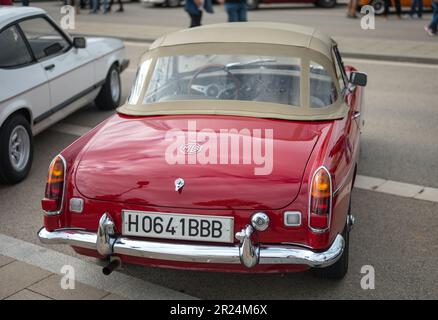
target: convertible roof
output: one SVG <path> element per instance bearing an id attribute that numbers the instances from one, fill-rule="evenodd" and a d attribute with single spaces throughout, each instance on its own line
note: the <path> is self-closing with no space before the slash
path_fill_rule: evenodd
<path id="1" fill-rule="evenodd" d="M 282 23 L 258 22 L 239 22 L 235 23 L 226 23 L 207 25 L 205 26 L 182 30 L 169 34 L 158 39 L 153 43 L 150 49 L 188 44 L 211 43 L 253 43 L 282 45 L 307 48 L 321 53 L 326 56 L 331 60 L 331 48 L 334 42 L 330 37 L 314 28 L 298 25 Z"/>

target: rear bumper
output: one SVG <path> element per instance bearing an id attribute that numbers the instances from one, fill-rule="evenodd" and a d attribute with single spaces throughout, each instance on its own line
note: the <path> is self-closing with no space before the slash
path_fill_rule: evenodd
<path id="1" fill-rule="evenodd" d="M 253 244 L 249 238 L 237 245 L 200 245 L 137 240 L 121 236 L 111 236 L 111 222 L 105 214 L 101 219 L 97 233 L 76 229 L 61 229 L 50 232 L 43 228 L 37 233 L 40 241 L 45 244 L 65 244 L 80 248 L 96 250 L 103 256 L 122 255 L 141 258 L 180 262 L 211 264 L 241 264 L 251 268 L 259 264 L 264 265 L 303 265 L 315 268 L 320 268 L 330 266 L 338 260 L 343 252 L 345 244 L 343 237 L 339 234 L 328 249 L 322 252 L 316 252 L 306 248 L 290 245 L 273 245 Z"/>

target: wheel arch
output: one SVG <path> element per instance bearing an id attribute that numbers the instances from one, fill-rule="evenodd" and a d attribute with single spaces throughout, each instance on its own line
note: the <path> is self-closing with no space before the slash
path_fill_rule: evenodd
<path id="1" fill-rule="evenodd" d="M 5 108 L 4 112 L 1 113 L 0 118 L 0 128 L 3 127 L 4 123 L 13 116 L 17 114 L 22 114 L 26 119 L 29 123 L 32 129 L 33 127 L 33 114 L 31 108 L 28 107 L 21 104 L 17 105 L 13 105 Z"/>

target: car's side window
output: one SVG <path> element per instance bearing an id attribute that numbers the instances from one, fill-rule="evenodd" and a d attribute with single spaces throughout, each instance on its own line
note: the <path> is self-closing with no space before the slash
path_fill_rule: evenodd
<path id="1" fill-rule="evenodd" d="M 20 26 L 31 47 L 36 59 L 43 59 L 50 56 L 58 54 L 67 50 L 70 46 L 70 44 L 56 28 L 43 17 L 36 18 L 25 20 L 19 23 Z"/>
<path id="2" fill-rule="evenodd" d="M 334 80 L 328 71 L 321 65 L 311 60 L 310 65 L 309 75 L 310 83 L 310 108 L 321 108 L 326 107 L 334 103 L 338 99 L 338 95 L 336 86 Z"/>
<path id="3" fill-rule="evenodd" d="M 0 67 L 5 68 L 18 67 L 32 62 L 32 58 L 27 47 L 25 42 L 16 26 L 12 26 L 0 32 Z"/>

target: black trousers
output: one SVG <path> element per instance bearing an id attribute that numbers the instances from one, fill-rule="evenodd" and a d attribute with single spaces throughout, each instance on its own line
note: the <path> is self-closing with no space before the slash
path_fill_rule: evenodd
<path id="1" fill-rule="evenodd" d="M 199 14 L 195 14 L 189 13 L 190 18 L 191 20 L 190 24 L 190 28 L 200 26 L 201 24 L 202 15 L 202 11 L 201 10 Z"/>
<path id="2" fill-rule="evenodd" d="M 398 16 L 401 16 L 401 4 L 400 0 L 393 0 L 395 4 L 396 12 Z M 390 0 L 385 0 L 385 9 L 384 14 L 387 15 L 389 14 L 389 8 L 391 7 L 392 3 L 392 1 Z"/>
<path id="3" fill-rule="evenodd" d="M 119 8 L 119 10 L 123 10 L 123 4 L 121 0 L 118 0 Z M 111 0 L 110 3 L 109 8 L 110 10 L 113 4 L 114 4 L 114 0 Z"/>

